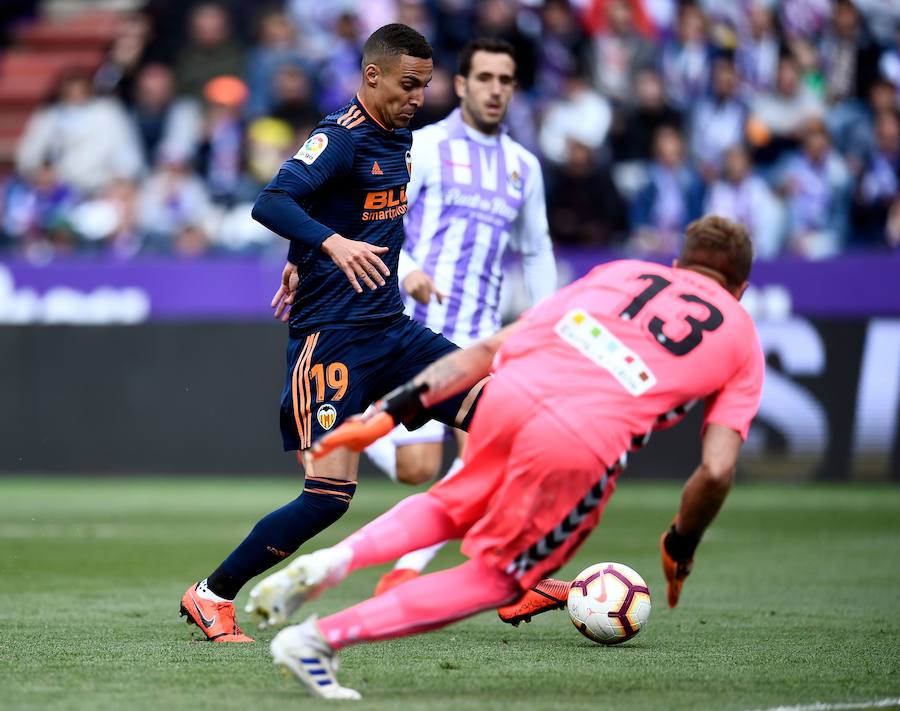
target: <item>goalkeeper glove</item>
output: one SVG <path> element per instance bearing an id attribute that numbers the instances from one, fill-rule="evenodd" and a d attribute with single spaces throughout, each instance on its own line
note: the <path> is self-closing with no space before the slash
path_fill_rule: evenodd
<path id="1" fill-rule="evenodd" d="M 670 608 L 674 608 L 678 603 L 684 581 L 692 570 L 694 553 L 700 541 L 700 537 L 686 536 L 677 532 L 674 522 L 669 529 L 662 534 L 660 544 L 663 571 L 667 582 L 667 600 Z"/>

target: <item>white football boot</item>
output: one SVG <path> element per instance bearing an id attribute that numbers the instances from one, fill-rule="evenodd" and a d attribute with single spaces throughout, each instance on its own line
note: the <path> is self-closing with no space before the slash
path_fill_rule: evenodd
<path id="1" fill-rule="evenodd" d="M 336 654 L 328 644 L 317 627 L 315 616 L 311 616 L 304 623 L 287 627 L 275 636 L 270 645 L 270 650 L 274 663 L 298 679 L 313 696 L 327 699 L 350 700 L 358 700 L 362 698 L 358 691 L 339 685 L 335 676 L 338 666 Z"/>
<path id="2" fill-rule="evenodd" d="M 339 584 L 346 576 L 352 553 L 349 548 L 335 547 L 319 550 L 300 556 L 287 566 L 263 579 L 251 591 L 245 610 L 256 620 L 260 627 L 284 623 L 302 604 L 315 598 L 325 590 Z"/>

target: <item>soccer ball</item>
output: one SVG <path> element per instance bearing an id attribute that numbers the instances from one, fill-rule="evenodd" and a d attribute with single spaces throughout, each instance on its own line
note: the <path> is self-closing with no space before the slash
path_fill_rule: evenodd
<path id="1" fill-rule="evenodd" d="M 650 615 L 651 605 L 650 591 L 644 580 L 636 571 L 620 563 L 606 562 L 592 565 L 581 572 L 572 582 L 568 594 L 568 611 L 573 624 L 584 636 L 598 643 L 609 645 L 622 643 L 634 637 L 646 623 Z"/>

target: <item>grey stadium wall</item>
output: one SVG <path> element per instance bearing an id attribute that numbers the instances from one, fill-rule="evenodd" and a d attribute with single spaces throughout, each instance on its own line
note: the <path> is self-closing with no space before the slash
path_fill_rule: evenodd
<path id="1" fill-rule="evenodd" d="M 282 452 L 278 426 L 278 402 L 284 376 L 285 329 L 277 324 L 256 323 L 154 323 L 131 326 L 7 326 L 0 328 L 0 474 L 169 474 L 298 475 L 293 456 Z M 821 480 L 900 480 L 897 427 L 898 359 L 884 344 L 896 341 L 897 320 L 790 320 L 760 326 L 768 364 L 766 389 L 761 410 L 742 457 L 739 475 L 746 479 L 798 481 Z M 626 475 L 630 478 L 684 478 L 698 461 L 700 408 L 696 408 L 680 426 L 654 434 L 649 447 L 633 456 Z M 581 413 L 560 411 L 559 416 L 576 426 Z"/>

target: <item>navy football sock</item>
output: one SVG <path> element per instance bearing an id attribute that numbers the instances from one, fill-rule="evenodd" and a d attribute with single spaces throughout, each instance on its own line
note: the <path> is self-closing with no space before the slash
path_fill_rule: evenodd
<path id="1" fill-rule="evenodd" d="M 239 591 L 250 579 L 276 565 L 294 552 L 305 542 L 338 520 L 347 510 L 356 488 L 356 483 L 322 477 L 309 476 L 301 495 L 293 501 L 262 518 L 244 540 L 207 579 L 207 586 L 215 594 L 228 599 L 234 599 Z"/>

